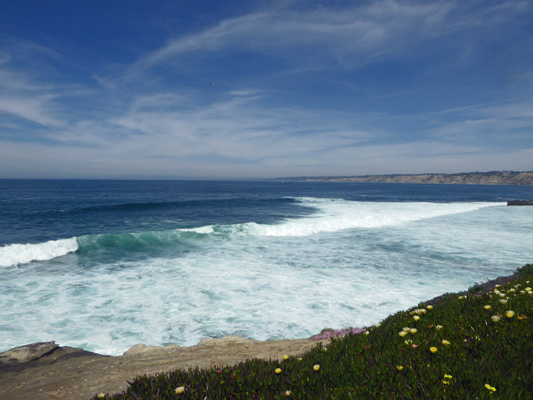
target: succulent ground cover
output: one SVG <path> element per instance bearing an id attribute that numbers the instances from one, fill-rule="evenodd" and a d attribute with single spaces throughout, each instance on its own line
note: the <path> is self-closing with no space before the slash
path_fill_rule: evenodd
<path id="1" fill-rule="evenodd" d="M 151 377 L 142 376 L 135 379 L 125 393 L 113 395 L 99 394 L 93 399 L 279 399 L 283 398 L 298 399 L 533 399 L 533 265 L 526 265 L 518 270 L 513 281 L 500 285 L 476 285 L 466 293 L 442 295 L 437 301 L 421 303 L 414 308 L 396 313 L 380 323 L 363 331 L 348 330 L 344 336 L 333 334 L 331 342 L 327 347 L 320 345 L 300 358 L 287 357 L 279 361 L 248 360 L 235 366 L 200 370 L 176 371 Z"/>

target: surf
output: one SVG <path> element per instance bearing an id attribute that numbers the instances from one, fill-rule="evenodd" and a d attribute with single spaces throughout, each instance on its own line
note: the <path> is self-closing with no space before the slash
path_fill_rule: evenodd
<path id="1" fill-rule="evenodd" d="M 0 267 L 7 267 L 25 264 L 35 261 L 48 261 L 72 253 L 82 256 L 93 256 L 106 254 L 113 257 L 127 257 L 142 254 L 156 257 L 172 249 L 173 254 L 179 253 L 179 248 L 190 248 L 214 237 L 232 240 L 244 237 L 300 237 L 351 229 L 368 229 L 399 225 L 431 218 L 475 211 L 485 207 L 502 206 L 506 203 L 477 202 L 469 203 L 376 202 L 363 202 L 338 199 L 326 199 L 302 197 L 283 200 L 294 202 L 303 206 L 315 209 L 315 213 L 309 216 L 296 218 L 288 218 L 283 222 L 275 224 L 259 224 L 255 222 L 223 225 L 208 225 L 199 227 L 134 233 L 114 233 L 96 234 L 49 241 L 35 244 L 10 244 L 0 248 Z"/>

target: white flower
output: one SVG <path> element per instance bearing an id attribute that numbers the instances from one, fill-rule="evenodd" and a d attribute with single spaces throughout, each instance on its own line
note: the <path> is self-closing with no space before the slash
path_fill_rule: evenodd
<path id="1" fill-rule="evenodd" d="M 185 387 L 184 386 L 180 386 L 176 388 L 175 391 L 176 394 L 180 394 L 184 392 L 185 391 Z"/>

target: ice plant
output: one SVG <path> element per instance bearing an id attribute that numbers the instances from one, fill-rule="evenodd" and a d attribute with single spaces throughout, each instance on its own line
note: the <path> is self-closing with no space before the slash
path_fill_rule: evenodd
<path id="1" fill-rule="evenodd" d="M 176 388 L 175 391 L 176 394 L 180 394 L 184 392 L 185 391 L 185 387 L 184 386 L 180 386 Z"/>

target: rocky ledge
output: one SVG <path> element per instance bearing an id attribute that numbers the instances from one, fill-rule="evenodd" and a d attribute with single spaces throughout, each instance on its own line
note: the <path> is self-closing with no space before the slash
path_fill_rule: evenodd
<path id="1" fill-rule="evenodd" d="M 233 365 L 251 358 L 270 359 L 282 359 L 284 355 L 301 355 L 309 351 L 317 344 L 317 340 L 311 339 L 264 341 L 249 340 L 238 336 L 229 336 L 221 339 L 204 339 L 198 345 L 190 347 L 181 347 L 175 344 L 163 347 L 140 344 L 133 346 L 121 356 L 114 357 L 101 355 L 75 348 L 59 346 L 53 342 L 36 343 L 16 348 L 0 354 L 0 399 L 21 400 L 47 400 L 51 399 L 86 400 L 99 393 L 116 393 L 126 390 L 128 382 L 141 375 L 153 375 L 178 369 L 203 368 L 218 366 Z"/>
<path id="2" fill-rule="evenodd" d="M 511 201 L 508 201 L 507 205 L 510 206 L 533 206 L 533 200 L 515 200 Z"/>

